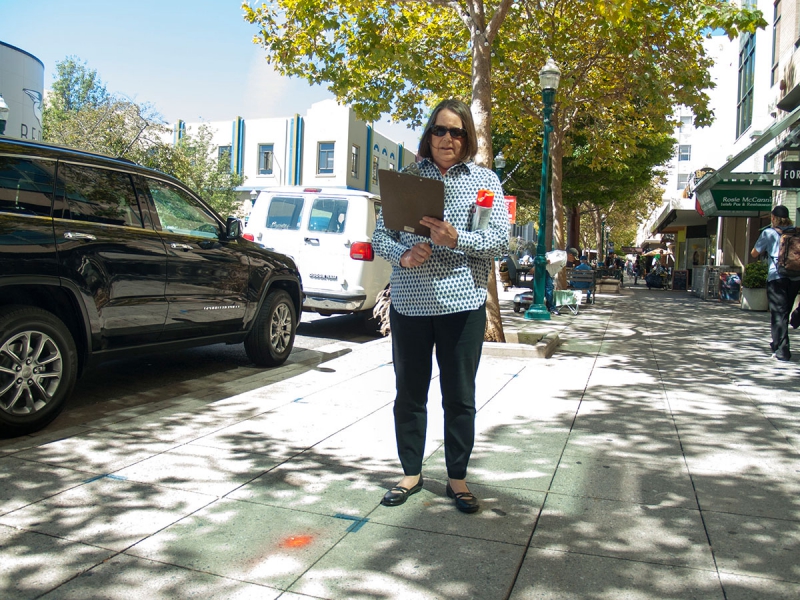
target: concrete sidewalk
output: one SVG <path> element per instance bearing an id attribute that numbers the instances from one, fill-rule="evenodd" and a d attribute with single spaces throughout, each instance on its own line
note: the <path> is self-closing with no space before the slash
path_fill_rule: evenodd
<path id="1" fill-rule="evenodd" d="M 381 507 L 382 493 L 399 479 L 392 424 L 393 377 L 390 340 L 377 340 L 297 376 L 214 402 L 186 402 L 143 415 L 115 414 L 69 429 L 53 442 L 40 435 L 0 442 L 0 598 L 17 598 L 359 598 L 526 599 L 531 598 L 652 599 L 714 598 L 731 600 L 800 597 L 800 400 L 798 389 L 800 332 L 790 331 L 797 355 L 790 364 L 770 361 L 768 314 L 742 311 L 732 305 L 701 301 L 685 293 L 626 289 L 621 296 L 601 296 L 595 305 L 536 326 L 520 321 L 503 296 L 508 330 L 537 328 L 559 333 L 560 346 L 550 360 L 484 355 L 478 378 L 478 435 L 467 481 L 483 506 L 475 515 L 460 514 L 446 496 L 438 381 L 432 381 L 424 490 L 399 508 Z"/>

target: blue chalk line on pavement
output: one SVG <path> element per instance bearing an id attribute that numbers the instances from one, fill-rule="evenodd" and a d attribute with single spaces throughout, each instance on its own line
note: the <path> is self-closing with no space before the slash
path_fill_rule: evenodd
<path id="1" fill-rule="evenodd" d="M 117 475 L 109 474 L 102 474 L 104 475 L 99 475 L 88 479 L 82 482 L 85 483 L 89 483 L 100 479 L 105 478 L 122 481 L 126 481 L 127 477 Z"/>
<path id="2" fill-rule="evenodd" d="M 364 518 L 358 517 L 342 514 L 335 514 L 334 517 L 341 519 L 355 521 L 354 523 L 347 528 L 346 532 L 357 532 L 369 519 L 365 517 Z"/>

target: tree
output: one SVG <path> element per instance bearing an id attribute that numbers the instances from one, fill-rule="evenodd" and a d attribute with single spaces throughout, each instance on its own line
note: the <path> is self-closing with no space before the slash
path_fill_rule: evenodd
<path id="1" fill-rule="evenodd" d="M 202 126 L 195 135 L 187 135 L 175 146 L 168 142 L 171 130 L 151 105 L 135 103 L 121 96 L 108 93 L 96 71 L 75 57 L 68 58 L 58 63 L 54 82 L 43 112 L 43 136 L 45 141 L 97 153 L 128 159 L 175 176 L 195 191 L 223 216 L 238 214 L 240 209 L 234 188 L 242 184 L 242 176 L 220 168 L 208 128 Z"/>
<path id="2" fill-rule="evenodd" d="M 326 83 L 340 102 L 350 104 L 363 119 L 376 120 L 383 112 L 420 124 L 425 107 L 444 97 L 469 98 L 479 137 L 477 164 L 492 166 L 491 136 L 493 115 L 498 128 L 511 134 L 513 141 L 506 155 L 521 158 L 542 132 L 535 67 L 551 55 L 562 68 L 562 85 L 553 119 L 552 156 L 552 197 L 547 226 L 559 246 L 563 243 L 562 158 L 571 152 L 567 135 L 578 116 L 590 114 L 595 118 L 586 130 L 589 144 L 596 149 L 593 167 L 616 163 L 636 152 L 635 132 L 645 128 L 665 132 L 674 104 L 684 104 L 694 110 L 699 127 L 709 122 L 708 96 L 702 91 L 712 85 L 707 70 L 709 63 L 701 43 L 704 27 L 722 26 L 732 35 L 766 25 L 759 11 L 731 6 L 721 0 L 620 0 L 550 0 L 464 0 L 277 0 L 254 9 L 244 4 L 245 18 L 261 28 L 255 39 L 265 47 L 268 59 L 282 74 L 302 77 L 314 84 Z M 500 320 L 491 306 L 490 324 Z M 506 20 L 513 24 L 498 35 Z"/>
<path id="3" fill-rule="evenodd" d="M 195 133 L 185 135 L 175 145 L 161 144 L 151 147 L 141 159 L 142 164 L 168 173 L 181 180 L 207 202 L 222 216 L 240 216 L 242 208 L 234 189 L 242 184 L 243 176 L 232 172 L 225 166 L 221 166 L 216 155 L 216 148 L 212 143 L 212 132 L 209 126 L 201 125 Z"/>

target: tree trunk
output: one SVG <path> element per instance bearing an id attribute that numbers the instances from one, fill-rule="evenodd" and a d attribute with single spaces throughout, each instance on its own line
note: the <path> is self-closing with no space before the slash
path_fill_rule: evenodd
<path id="1" fill-rule="evenodd" d="M 551 119 L 553 129 L 550 139 L 550 151 L 551 175 L 549 211 L 552 215 L 552 238 L 553 242 L 551 247 L 559 249 L 566 249 L 565 242 L 565 229 L 564 225 L 565 219 L 562 190 L 563 133 L 560 129 L 558 121 L 558 112 L 554 110 Z M 559 273 L 557 279 L 557 285 L 559 289 L 566 289 L 566 273 L 563 268 Z"/>
<path id="2" fill-rule="evenodd" d="M 471 110 L 475 124 L 478 140 L 478 150 L 475 160 L 477 164 L 491 169 L 493 160 L 491 134 L 491 84 L 490 80 L 491 64 L 491 46 L 484 45 L 485 37 L 473 30 L 472 35 L 472 95 Z M 494 263 L 493 263 L 487 284 L 488 288 L 488 295 L 486 305 L 487 321 L 484 341 L 505 342 L 505 338 L 501 319 Z M 475 15 L 483 29 L 483 15 Z M 494 200 L 502 202 L 502 198 Z"/>

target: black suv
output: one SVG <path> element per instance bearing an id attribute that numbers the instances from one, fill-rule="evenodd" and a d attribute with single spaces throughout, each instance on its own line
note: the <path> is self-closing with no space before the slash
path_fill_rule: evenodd
<path id="1" fill-rule="evenodd" d="M 291 352 L 302 303 L 301 279 L 293 260 L 241 238 L 241 222 L 231 216 L 226 222 L 177 179 L 123 160 L 50 145 L 0 137 L 0 431 L 17 435 L 41 428 L 58 416 L 80 373 L 100 361 L 164 350 L 219 343 L 243 343 L 249 358 L 259 366 L 278 366 L 286 360 Z"/>

